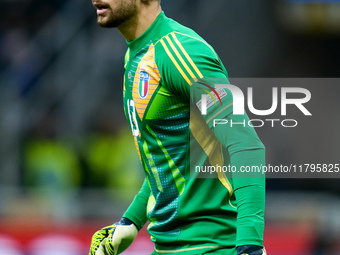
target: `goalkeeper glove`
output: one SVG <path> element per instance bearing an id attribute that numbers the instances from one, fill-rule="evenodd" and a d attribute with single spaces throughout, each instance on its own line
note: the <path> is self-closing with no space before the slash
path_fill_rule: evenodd
<path id="1" fill-rule="evenodd" d="M 251 245 L 242 245 L 244 246 L 239 246 L 235 249 L 237 249 L 237 255 L 267 255 L 265 248 L 259 247 L 261 246 Z"/>
<path id="2" fill-rule="evenodd" d="M 132 221 L 126 218 L 121 218 L 120 222 L 117 222 L 112 225 L 105 227 L 98 231 L 93 235 L 90 250 L 89 255 L 114 255 L 119 254 L 129 247 L 136 237 L 138 233 L 138 229 Z"/>

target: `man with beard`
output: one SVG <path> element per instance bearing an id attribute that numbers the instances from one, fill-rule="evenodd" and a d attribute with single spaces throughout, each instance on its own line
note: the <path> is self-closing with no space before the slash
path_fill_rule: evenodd
<path id="1" fill-rule="evenodd" d="M 155 245 L 154 254 L 178 254 L 189 255 L 194 254 L 259 255 L 264 254 L 263 241 L 265 193 L 265 178 L 233 178 L 219 172 L 216 178 L 190 178 L 190 153 L 194 151 L 197 159 L 205 165 L 218 163 L 225 166 L 232 166 L 240 169 L 242 165 L 255 166 L 265 165 L 264 147 L 253 128 L 239 125 L 232 127 L 221 125 L 212 126 L 212 117 L 241 123 L 248 116 L 232 114 L 232 97 L 230 91 L 226 89 L 215 90 L 207 84 L 208 78 L 227 80 L 228 74 L 217 54 L 211 46 L 192 30 L 166 17 L 161 8 L 159 0 L 93 0 L 93 5 L 97 10 L 98 24 L 103 27 L 116 27 L 127 41 L 128 49 L 125 58 L 125 70 L 123 91 L 125 115 L 130 124 L 135 142 L 146 176 L 143 186 L 119 222 L 104 228 L 94 233 L 89 255 L 120 254 L 132 243 L 142 226 L 149 220 L 148 230 Z M 201 90 L 211 94 L 206 88 L 210 88 L 224 107 L 222 109 L 213 104 L 207 106 L 207 114 L 203 117 L 198 112 L 196 107 L 197 101 L 191 97 L 190 88 L 198 80 L 206 87 Z M 190 100 L 194 100 L 194 107 L 190 107 Z"/>

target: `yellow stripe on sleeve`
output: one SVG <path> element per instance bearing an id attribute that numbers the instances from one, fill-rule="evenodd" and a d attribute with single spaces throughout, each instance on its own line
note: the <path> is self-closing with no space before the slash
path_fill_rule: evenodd
<path id="1" fill-rule="evenodd" d="M 176 67 L 183 77 L 187 82 L 190 86 L 191 84 L 190 80 L 187 76 L 177 62 L 171 53 L 167 46 L 163 40 L 162 38 L 160 41 L 163 47 L 170 58 Z"/>
<path id="2" fill-rule="evenodd" d="M 184 55 L 192 66 L 200 78 L 203 78 L 203 75 L 202 74 L 197 67 L 186 51 L 182 45 L 179 41 L 175 34 L 176 33 L 171 33 L 172 36 L 179 47 L 183 53 Z"/>
<path id="3" fill-rule="evenodd" d="M 190 129 L 194 137 L 201 147 L 205 152 L 208 157 L 210 165 L 213 166 L 224 166 L 224 161 L 221 143 L 217 139 L 209 128 L 202 119 L 199 112 L 198 112 L 190 108 Z M 226 175 L 223 171 L 216 171 L 218 178 L 223 186 L 228 190 L 230 196 L 229 201 L 233 193 L 233 188 Z"/>
<path id="4" fill-rule="evenodd" d="M 164 37 L 166 38 L 172 49 L 175 53 L 176 55 L 191 77 L 192 78 L 196 79 L 195 75 L 194 74 L 189 67 L 182 57 L 180 53 L 179 53 L 177 49 L 169 37 L 169 36 Z"/>

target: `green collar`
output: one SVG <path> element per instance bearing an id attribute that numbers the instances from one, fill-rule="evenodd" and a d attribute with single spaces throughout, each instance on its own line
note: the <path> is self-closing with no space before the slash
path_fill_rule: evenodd
<path id="1" fill-rule="evenodd" d="M 159 31 L 161 25 L 166 18 L 166 17 L 163 11 L 162 11 L 148 29 L 140 36 L 134 40 L 127 43 L 130 50 L 130 56 L 133 57 L 137 54 L 140 49 L 142 48 L 153 39 L 154 34 L 158 31 Z"/>

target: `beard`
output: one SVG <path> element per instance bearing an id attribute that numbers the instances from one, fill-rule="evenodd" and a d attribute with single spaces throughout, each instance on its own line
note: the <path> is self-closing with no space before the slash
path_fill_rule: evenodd
<path id="1" fill-rule="evenodd" d="M 117 5 L 113 10 L 112 6 L 107 5 L 107 10 L 104 14 L 99 14 L 97 18 L 97 23 L 102 27 L 110 28 L 115 27 L 117 27 L 122 24 L 126 21 L 131 19 L 136 16 L 137 12 L 136 0 L 129 0 L 127 1 L 118 1 Z"/>

